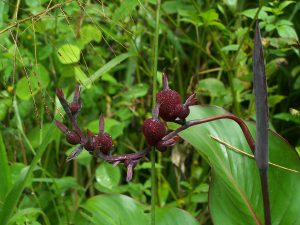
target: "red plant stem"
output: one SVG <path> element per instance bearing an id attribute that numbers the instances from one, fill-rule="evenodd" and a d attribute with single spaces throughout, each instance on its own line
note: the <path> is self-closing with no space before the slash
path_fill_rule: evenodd
<path id="1" fill-rule="evenodd" d="M 249 130 L 244 121 L 236 116 L 232 114 L 223 114 L 225 115 L 221 115 L 210 117 L 203 119 L 194 120 L 188 121 L 182 126 L 175 130 L 169 133 L 169 134 L 162 138 L 163 141 L 166 141 L 175 136 L 180 132 L 192 126 L 198 125 L 204 123 L 210 122 L 216 120 L 225 119 L 229 119 L 233 120 L 239 125 L 242 130 L 245 137 L 250 148 L 254 155 L 255 147 L 255 143 Z"/>
<path id="2" fill-rule="evenodd" d="M 122 155 L 110 156 L 104 154 L 99 151 L 97 151 L 96 155 L 101 158 L 107 161 L 112 162 L 123 161 L 128 159 L 132 160 L 136 160 L 140 159 L 144 157 L 149 153 L 151 152 L 151 147 L 148 147 L 143 150 L 139 152 L 135 153 L 126 154 Z"/>

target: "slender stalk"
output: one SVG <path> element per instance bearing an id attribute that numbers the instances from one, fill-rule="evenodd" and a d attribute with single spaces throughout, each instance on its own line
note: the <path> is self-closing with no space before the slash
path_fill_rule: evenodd
<path id="1" fill-rule="evenodd" d="M 204 119 L 200 119 L 188 121 L 182 126 L 175 130 L 169 133 L 169 134 L 162 138 L 163 141 L 166 141 L 174 137 L 180 132 L 184 130 L 189 128 L 189 127 L 217 120 L 224 119 L 230 119 L 234 121 L 240 126 L 250 148 L 254 155 L 255 147 L 255 143 L 249 130 L 247 126 L 243 120 L 232 114 L 224 114 L 222 115 L 210 117 Z"/>
<path id="2" fill-rule="evenodd" d="M 18 13 L 20 4 L 20 0 L 17 0 L 15 8 L 13 15 L 13 20 L 17 20 Z"/>
<path id="3" fill-rule="evenodd" d="M 271 225 L 271 220 L 270 203 L 269 195 L 268 180 L 268 170 L 264 169 L 259 169 L 259 171 L 260 177 L 263 196 L 264 210 L 264 215 L 265 225 Z"/>
<path id="4" fill-rule="evenodd" d="M 159 29 L 160 9 L 161 1 L 157 0 L 156 9 L 156 24 L 155 28 L 154 47 L 153 70 L 153 91 L 152 95 L 153 99 L 152 98 L 153 109 L 155 106 L 156 101 L 157 83 L 157 74 L 158 54 L 158 49 Z M 155 225 L 155 214 L 156 194 L 156 188 L 155 159 L 155 148 L 152 149 L 151 160 L 151 210 L 151 225 Z"/>
<path id="5" fill-rule="evenodd" d="M 155 148 L 153 147 L 151 154 L 151 225 L 155 225 L 155 214 L 156 196 L 156 185 L 155 162 Z"/>

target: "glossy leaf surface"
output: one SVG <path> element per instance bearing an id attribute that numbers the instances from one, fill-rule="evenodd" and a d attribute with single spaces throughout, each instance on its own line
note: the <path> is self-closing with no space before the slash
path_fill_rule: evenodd
<path id="1" fill-rule="evenodd" d="M 100 195 L 90 198 L 83 207 L 86 210 L 91 213 L 91 217 L 88 219 L 93 223 L 91 224 L 104 225 L 150 225 L 150 215 L 147 211 L 145 213 L 146 207 L 133 199 L 127 196 L 123 195 Z M 174 207 L 168 208 L 156 208 L 156 218 L 155 225 L 179 225 L 183 224 L 188 225 L 194 225 L 198 224 L 197 222 L 189 213 Z"/>
<path id="2" fill-rule="evenodd" d="M 263 220 L 263 210 L 261 190 L 258 170 L 256 166 L 255 160 L 244 155 L 236 152 L 211 138 L 211 136 L 217 137 L 228 144 L 246 152 L 252 154 L 242 133 L 238 125 L 233 121 L 224 119 L 192 127 L 180 133 L 183 138 L 194 146 L 198 151 L 202 155 L 207 159 L 212 167 L 212 180 L 210 186 L 210 195 L 209 200 L 211 216 L 215 225 L 224 225 L 241 224 L 245 225 L 262 224 Z M 269 166 L 269 181 L 272 221 L 272 225 L 279 225 L 300 224 L 300 220 L 298 212 L 300 201 L 300 177 L 299 173 L 289 171 L 273 166 Z M 296 153 L 285 140 L 273 132 L 269 131 L 268 137 L 269 141 L 269 161 L 273 163 L 299 171 L 300 171 L 300 163 L 299 158 Z M 210 107 L 192 106 L 191 113 L 188 119 L 199 119 L 222 114 L 229 113 L 222 109 L 217 107 Z M 255 137 L 255 127 L 253 123 L 247 123 L 253 137 Z"/>

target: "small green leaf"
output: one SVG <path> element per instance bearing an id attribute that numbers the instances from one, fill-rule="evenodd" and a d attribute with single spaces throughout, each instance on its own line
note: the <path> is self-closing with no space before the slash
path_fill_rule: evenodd
<path id="1" fill-rule="evenodd" d="M 249 9 L 242 12 L 242 16 L 243 15 L 252 19 L 254 19 L 255 14 L 256 15 L 258 8 L 253 8 L 255 9 Z M 264 19 L 268 17 L 268 14 L 262 9 L 261 9 L 258 15 L 259 20 L 260 19 Z"/>
<path id="2" fill-rule="evenodd" d="M 78 82 L 79 83 L 83 83 L 87 81 L 89 79 L 85 73 L 81 70 L 80 66 L 76 66 L 75 65 L 74 70 L 75 77 Z"/>
<path id="3" fill-rule="evenodd" d="M 268 97 L 268 101 L 269 107 L 273 107 L 279 103 L 286 98 L 286 96 L 280 95 L 271 95 Z"/>
<path id="4" fill-rule="evenodd" d="M 29 84 L 30 83 L 32 94 L 35 95 L 40 89 L 41 88 L 43 89 L 47 87 L 50 82 L 49 74 L 47 70 L 42 64 L 38 64 L 31 72 L 29 75 L 29 79 L 26 78 L 28 77 L 22 77 L 18 82 L 16 88 L 16 94 L 20 99 L 24 100 L 28 100 L 31 96 Z"/>
<path id="5" fill-rule="evenodd" d="M 109 189 L 112 189 L 118 185 L 120 181 L 121 175 L 120 170 L 118 167 L 114 167 L 114 166 L 106 162 L 104 162 L 100 164 L 96 170 L 95 177 L 96 175 L 96 182 L 102 186 Z M 98 189 L 101 191 L 101 188 Z"/>
<path id="6" fill-rule="evenodd" d="M 215 78 L 205 78 L 207 79 L 200 80 L 197 87 L 197 91 L 204 95 L 208 95 L 214 97 L 221 96 L 226 94 L 226 90 L 224 84 L 219 80 Z"/>
<path id="7" fill-rule="evenodd" d="M 90 25 L 85 25 L 87 26 L 83 26 L 80 31 L 80 37 L 79 44 L 83 46 L 93 41 L 100 43 L 99 42 L 101 41 L 102 37 L 102 33 L 99 29 L 94 26 Z"/>
<path id="8" fill-rule="evenodd" d="M 69 64 L 78 62 L 80 59 L 80 50 L 77 46 L 70 44 L 67 44 L 63 45 L 58 49 L 57 54 L 59 61 L 64 64 Z"/>
<path id="9" fill-rule="evenodd" d="M 277 30 L 280 37 L 285 38 L 289 38 L 293 39 L 298 40 L 298 37 L 296 32 L 294 28 L 288 25 L 284 25 L 276 27 Z"/>
<path id="10" fill-rule="evenodd" d="M 139 3 L 139 1 L 137 0 L 126 0 L 121 3 L 120 7 L 116 9 L 112 17 L 112 19 L 114 22 L 118 22 L 120 20 L 124 20 L 125 17 L 130 15 L 135 8 Z"/>

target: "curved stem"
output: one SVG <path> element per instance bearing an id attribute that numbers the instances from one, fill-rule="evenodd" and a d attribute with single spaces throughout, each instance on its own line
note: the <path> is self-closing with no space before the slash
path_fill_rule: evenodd
<path id="1" fill-rule="evenodd" d="M 97 151 L 96 156 L 103 159 L 104 160 L 111 162 L 115 162 L 122 161 L 130 159 L 131 160 L 136 160 L 140 159 L 144 157 L 151 152 L 151 147 L 148 147 L 143 150 L 139 152 L 135 153 L 126 154 L 117 156 L 112 156 L 106 155 L 99 151 Z"/>
<path id="2" fill-rule="evenodd" d="M 164 141 L 168 140 L 172 138 L 178 134 L 180 132 L 192 126 L 198 125 L 204 123 L 205 123 L 216 120 L 225 119 L 229 119 L 233 120 L 239 125 L 242 130 L 245 137 L 250 148 L 254 155 L 255 147 L 255 143 L 249 130 L 247 126 L 243 120 L 232 114 L 223 114 L 225 115 L 221 115 L 210 117 L 203 119 L 202 119 L 187 121 L 184 125 L 173 131 L 161 139 Z"/>

